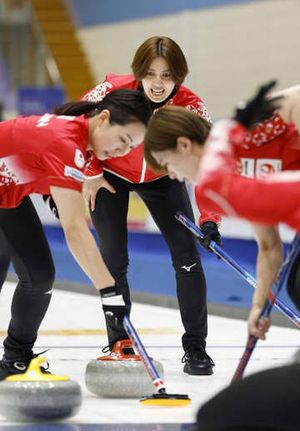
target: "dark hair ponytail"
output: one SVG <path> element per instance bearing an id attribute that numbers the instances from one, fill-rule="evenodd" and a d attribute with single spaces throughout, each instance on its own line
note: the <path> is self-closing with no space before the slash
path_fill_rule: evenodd
<path id="1" fill-rule="evenodd" d="M 98 114 L 105 109 L 109 110 L 110 114 L 110 123 L 114 123 L 124 125 L 133 122 L 142 122 L 146 127 L 152 114 L 149 102 L 141 92 L 134 90 L 119 89 L 110 92 L 100 101 L 95 102 L 83 101 L 67 103 L 54 109 L 54 114 L 58 115 L 77 116 L 84 115 L 87 117 L 92 117 Z"/>

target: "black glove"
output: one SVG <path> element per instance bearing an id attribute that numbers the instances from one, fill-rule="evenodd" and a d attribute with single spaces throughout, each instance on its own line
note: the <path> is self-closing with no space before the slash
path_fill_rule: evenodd
<path id="1" fill-rule="evenodd" d="M 212 252 L 209 248 L 210 242 L 212 241 L 216 242 L 219 246 L 223 246 L 221 235 L 220 235 L 217 224 L 211 221 L 205 221 L 200 227 L 204 237 L 200 242 L 201 244 L 206 250 Z"/>
<path id="2" fill-rule="evenodd" d="M 280 96 L 272 98 L 267 98 L 268 94 L 272 88 L 276 85 L 276 81 L 274 80 L 260 87 L 254 97 L 244 104 L 237 107 L 233 119 L 243 125 L 246 129 L 250 129 L 253 125 L 257 123 L 265 120 L 269 118 L 273 115 L 274 111 L 280 107 L 279 101 L 282 100 L 283 96 Z"/>
<path id="3" fill-rule="evenodd" d="M 43 199 L 48 208 L 53 214 L 58 220 L 59 218 L 58 210 L 54 201 L 51 195 L 42 195 Z"/>

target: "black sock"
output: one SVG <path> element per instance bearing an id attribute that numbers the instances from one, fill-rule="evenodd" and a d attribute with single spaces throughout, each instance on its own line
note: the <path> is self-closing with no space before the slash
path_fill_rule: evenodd
<path id="1" fill-rule="evenodd" d="M 105 316 L 109 346 L 111 350 L 112 349 L 116 341 L 129 338 L 125 330 L 123 324 L 123 320 L 126 313 L 127 315 L 127 310 L 121 291 L 117 286 L 113 286 L 100 290 L 100 294 L 102 302 L 102 306 Z"/>

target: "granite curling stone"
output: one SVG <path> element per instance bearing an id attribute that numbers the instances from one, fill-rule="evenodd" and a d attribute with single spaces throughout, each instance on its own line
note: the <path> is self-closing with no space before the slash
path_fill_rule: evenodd
<path id="1" fill-rule="evenodd" d="M 40 365 L 48 361 L 42 357 L 37 357 L 32 360 L 25 373 L 13 375 L 0 382 L 0 414 L 9 419 L 15 421 L 27 421 L 56 420 L 70 417 L 76 414 L 81 406 L 82 401 L 81 388 L 77 382 L 70 380 L 68 376 L 61 376 L 42 372 Z"/>
<path id="2" fill-rule="evenodd" d="M 87 389 L 94 394 L 106 398 L 139 398 L 145 396 L 152 395 L 154 390 L 153 384 L 139 355 L 133 354 L 125 354 L 123 349 L 133 349 L 130 340 L 121 340 L 116 343 L 110 355 L 100 357 L 89 362 L 86 367 L 85 380 Z M 162 378 L 164 373 L 162 364 L 160 362 L 153 360 L 153 364 Z"/>

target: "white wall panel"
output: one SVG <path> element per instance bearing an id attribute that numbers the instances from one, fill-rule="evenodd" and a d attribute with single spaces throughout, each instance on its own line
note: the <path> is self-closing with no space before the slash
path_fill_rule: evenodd
<path id="1" fill-rule="evenodd" d="M 191 72 L 185 83 L 204 98 L 214 118 L 226 116 L 232 112 L 232 108 L 238 100 L 252 94 L 253 90 L 260 82 L 274 77 L 279 79 L 281 88 L 298 83 L 300 66 L 299 45 L 299 28 L 300 6 L 299 0 L 267 0 L 256 2 L 215 8 L 203 9 L 159 17 L 85 28 L 79 30 L 79 35 L 89 57 L 96 80 L 100 80 L 107 72 L 124 73 L 130 72 L 130 63 L 136 49 L 142 41 L 153 35 L 166 35 L 175 39 L 181 46 L 186 54 Z"/>

